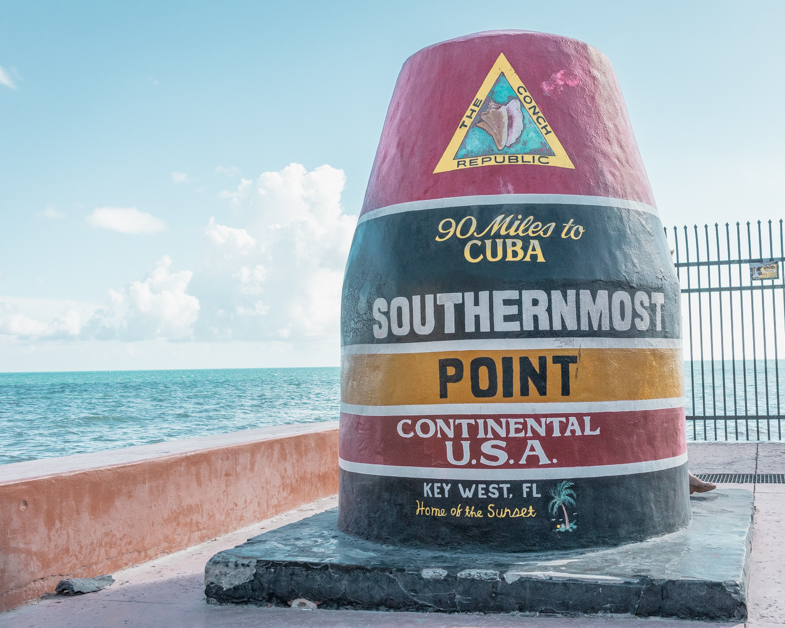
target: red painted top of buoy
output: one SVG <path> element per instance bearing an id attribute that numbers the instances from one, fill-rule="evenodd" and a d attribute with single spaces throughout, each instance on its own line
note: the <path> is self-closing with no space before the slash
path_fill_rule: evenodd
<path id="1" fill-rule="evenodd" d="M 407 59 L 399 76 L 385 122 L 361 213 L 400 203 L 465 196 L 507 194 L 561 194 L 606 197 L 655 204 L 617 79 L 608 58 L 592 47 L 572 38 L 524 31 L 492 31 L 458 38 L 425 48 Z M 500 54 L 504 55 L 556 135 L 575 169 L 540 165 L 491 165 L 434 173 L 463 118 Z"/>

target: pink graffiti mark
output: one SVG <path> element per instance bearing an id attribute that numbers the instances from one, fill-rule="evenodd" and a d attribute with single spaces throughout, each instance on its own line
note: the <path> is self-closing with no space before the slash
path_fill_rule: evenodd
<path id="1" fill-rule="evenodd" d="M 580 83 L 580 79 L 578 75 L 575 71 L 567 69 L 562 69 L 551 75 L 550 79 L 542 83 L 541 87 L 546 95 L 551 96 L 559 96 L 565 87 L 565 86 L 574 87 Z"/>

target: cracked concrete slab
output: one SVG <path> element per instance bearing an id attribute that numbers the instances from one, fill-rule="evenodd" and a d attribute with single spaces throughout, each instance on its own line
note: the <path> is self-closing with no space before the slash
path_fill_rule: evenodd
<path id="1" fill-rule="evenodd" d="M 751 557 L 751 574 L 749 590 L 749 599 L 751 607 L 749 618 L 750 622 L 759 623 L 782 623 L 785 616 L 785 600 L 782 595 L 785 590 L 785 565 L 779 552 L 756 551 Z M 754 549 L 764 548 L 775 539 L 781 538 L 782 531 L 785 527 L 785 485 L 771 485 L 756 485 L 755 500 Z"/>
<path id="2" fill-rule="evenodd" d="M 320 608 L 384 609 L 456 612 L 601 613 L 708 619 L 745 619 L 746 607 L 749 550 L 752 536 L 752 492 L 741 489 L 728 489 L 691 498 L 693 520 L 688 529 L 646 541 L 607 549 L 566 552 L 514 553 L 490 552 L 479 554 L 459 550 L 410 548 L 378 544 L 346 535 L 337 530 L 337 512 L 331 510 L 253 538 L 237 548 L 220 552 L 209 560 L 204 573 L 208 602 L 225 603 L 286 605 L 295 597 L 318 602 Z M 237 563 L 245 569 L 255 560 L 255 576 L 235 586 L 225 586 L 227 570 Z"/>
<path id="3" fill-rule="evenodd" d="M 757 473 L 764 474 L 785 473 L 785 443 L 760 443 L 758 447 L 757 456 Z"/>
<path id="4" fill-rule="evenodd" d="M 688 455 L 690 471 L 695 474 L 721 473 L 742 474 L 756 474 L 758 443 L 726 443 L 708 442 L 706 443 L 690 443 Z"/>

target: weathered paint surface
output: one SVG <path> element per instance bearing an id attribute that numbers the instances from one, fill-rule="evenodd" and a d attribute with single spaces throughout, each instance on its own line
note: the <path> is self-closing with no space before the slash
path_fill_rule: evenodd
<path id="1" fill-rule="evenodd" d="M 338 437 L 335 423 L 303 426 L 284 426 L 92 454 L 0 466 L 0 611 L 53 591 L 58 581 L 66 577 L 94 577 L 174 552 L 336 492 L 338 479 L 336 465 Z"/>
<path id="2" fill-rule="evenodd" d="M 425 48 L 406 61 L 394 92 L 347 265 L 342 303 L 341 530 L 370 539 L 425 545 L 477 544 L 504 549 L 568 548 L 633 541 L 677 530 L 689 521 L 684 420 L 680 293 L 667 243 L 612 67 L 603 55 L 584 43 L 551 35 L 506 31 L 469 36 Z"/>
<path id="3" fill-rule="evenodd" d="M 386 118 L 362 213 L 401 203 L 473 195 L 524 194 L 573 194 L 632 200 L 654 205 L 654 200 L 628 118 L 623 97 L 609 60 L 602 53 L 582 42 L 564 37 L 516 31 L 501 31 L 472 35 L 431 46 L 408 58 L 401 71 Z M 433 172 L 499 55 L 503 54 L 536 101 L 574 166 L 574 170 L 539 166 L 492 166 L 452 171 L 433 177 Z M 559 82 L 559 72 L 574 78 Z"/>

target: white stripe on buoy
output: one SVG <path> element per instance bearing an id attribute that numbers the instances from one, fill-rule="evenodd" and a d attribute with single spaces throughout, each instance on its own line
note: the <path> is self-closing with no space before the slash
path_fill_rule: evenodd
<path id="1" fill-rule="evenodd" d="M 673 397 L 675 398 L 585 402 L 521 403 L 480 403 L 397 405 L 379 406 L 360 405 L 341 403 L 341 413 L 365 416 L 420 416 L 443 415 L 486 415 L 519 414 L 583 413 L 640 411 L 681 408 L 685 405 L 685 397 Z"/>
<path id="2" fill-rule="evenodd" d="M 595 196 L 572 195 L 566 194 L 501 194 L 493 195 L 465 196 L 407 202 L 379 208 L 369 211 L 358 218 L 358 225 L 368 220 L 384 216 L 401 213 L 434 209 L 455 208 L 470 206 L 480 206 L 514 204 L 549 204 L 595 206 L 629 209 L 647 212 L 659 217 L 655 207 L 642 202 Z"/>
<path id="3" fill-rule="evenodd" d="M 505 350 L 515 351 L 534 350 L 589 349 L 682 349 L 683 343 L 682 339 L 660 338 L 567 338 L 551 337 L 549 338 L 514 339 L 479 339 L 377 344 L 362 344 L 348 345 L 341 348 L 342 355 L 406 354 L 454 351 Z"/>
<path id="4" fill-rule="evenodd" d="M 346 471 L 368 475 L 402 478 L 425 479 L 475 480 L 500 481 L 590 478 L 638 474 L 664 470 L 680 466 L 686 463 L 689 456 L 685 453 L 674 457 L 651 461 L 610 465 L 575 467 L 558 467 L 530 469 L 476 469 L 419 467 L 384 465 L 351 462 L 339 458 L 339 466 Z"/>

